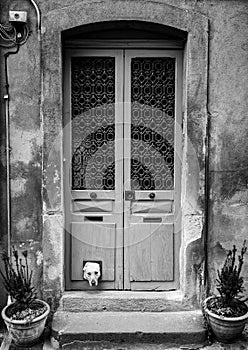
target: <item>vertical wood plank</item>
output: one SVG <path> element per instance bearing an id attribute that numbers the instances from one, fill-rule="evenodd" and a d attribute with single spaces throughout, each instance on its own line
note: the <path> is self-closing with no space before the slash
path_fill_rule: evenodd
<path id="1" fill-rule="evenodd" d="M 159 225 L 155 224 L 151 224 L 151 241 L 150 239 L 151 245 L 151 263 L 152 281 L 172 281 L 174 278 L 174 272 L 173 274 L 174 266 L 174 261 L 173 230 L 173 224 L 165 224 Z"/>
<path id="2" fill-rule="evenodd" d="M 124 186 L 123 191 L 127 191 L 131 189 L 131 181 L 130 177 L 131 169 L 130 163 L 131 155 L 131 59 L 129 53 L 129 51 L 125 50 L 124 69 L 125 69 L 124 76 L 124 100 L 123 106 L 124 110 L 123 115 L 124 119 L 123 132 L 123 161 L 124 165 L 123 180 Z M 131 250 L 131 243 L 133 239 L 132 234 L 133 233 L 130 226 L 131 220 L 131 201 L 124 201 L 124 266 L 124 289 L 130 289 L 130 281 L 135 277 L 131 275 L 130 264 L 131 259 L 132 261 L 132 254 L 134 254 L 135 248 L 134 246 Z"/>
<path id="3" fill-rule="evenodd" d="M 124 117 L 123 115 L 124 111 L 123 104 L 123 92 L 124 88 L 123 83 L 124 66 L 123 61 L 123 50 L 115 50 L 116 60 L 116 75 L 115 88 L 116 92 L 115 105 L 115 198 L 113 214 L 116 224 L 116 235 L 115 268 L 116 272 L 115 277 L 115 289 L 123 289 L 124 284 L 123 277 L 123 262 L 124 258 L 123 243 L 124 226 L 123 221 L 123 213 L 124 209 L 123 196 L 123 172 L 124 174 L 123 165 L 123 121 Z"/>
<path id="4" fill-rule="evenodd" d="M 150 234 L 149 236 L 150 228 L 150 224 L 146 224 L 140 223 L 142 224 L 132 224 L 130 227 L 130 245 L 129 249 L 130 253 L 130 281 L 151 281 L 151 255 Z"/>

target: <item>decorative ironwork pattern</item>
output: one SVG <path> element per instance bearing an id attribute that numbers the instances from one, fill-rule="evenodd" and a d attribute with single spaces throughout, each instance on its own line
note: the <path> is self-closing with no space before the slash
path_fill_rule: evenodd
<path id="1" fill-rule="evenodd" d="M 71 86 L 72 94 L 71 98 L 72 118 L 72 190 L 83 190 L 87 189 L 94 190 L 113 190 L 115 187 L 115 169 L 114 165 L 115 155 L 115 130 L 114 126 L 115 120 L 115 59 L 112 57 L 73 57 L 71 64 Z"/>
<path id="2" fill-rule="evenodd" d="M 174 133 L 175 99 L 175 58 L 165 58 L 143 57 L 141 58 L 133 58 L 131 62 L 131 132 L 131 186 L 133 190 L 169 190 L 174 188 Z"/>

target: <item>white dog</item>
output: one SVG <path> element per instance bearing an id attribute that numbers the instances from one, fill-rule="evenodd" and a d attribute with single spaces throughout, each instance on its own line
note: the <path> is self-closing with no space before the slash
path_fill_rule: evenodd
<path id="1" fill-rule="evenodd" d="M 95 262 L 86 262 L 83 269 L 83 275 L 84 279 L 88 280 L 90 286 L 97 286 L 98 284 L 98 279 L 100 278 L 101 274 L 100 264 Z"/>

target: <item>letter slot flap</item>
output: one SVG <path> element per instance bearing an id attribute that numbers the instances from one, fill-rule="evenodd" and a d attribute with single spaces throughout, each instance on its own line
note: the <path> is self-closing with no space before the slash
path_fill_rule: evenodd
<path id="1" fill-rule="evenodd" d="M 143 217 L 143 222 L 146 223 L 160 223 L 162 222 L 162 218 L 160 217 L 145 217 L 144 219 Z"/>

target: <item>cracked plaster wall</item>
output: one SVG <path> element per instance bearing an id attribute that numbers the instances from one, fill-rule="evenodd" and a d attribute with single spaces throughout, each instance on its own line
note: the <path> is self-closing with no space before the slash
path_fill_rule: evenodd
<path id="1" fill-rule="evenodd" d="M 46 298 L 53 302 L 58 300 L 63 286 L 63 214 L 63 206 L 61 200 L 61 152 L 62 144 L 58 143 L 54 158 L 47 161 L 50 148 L 62 127 L 62 122 L 60 113 L 61 97 L 53 88 L 55 79 L 57 84 L 61 86 L 61 58 L 58 54 L 60 42 L 57 42 L 56 26 L 66 29 L 78 23 L 83 14 L 74 10 L 84 7 L 83 19 L 85 22 L 92 2 L 71 0 L 37 0 L 42 16 L 43 25 L 42 62 L 40 53 L 40 44 L 37 39 L 37 32 L 35 12 L 29 1 L 1 0 L 1 23 L 7 23 L 9 9 L 28 10 L 28 20 L 32 32 L 26 44 L 21 47 L 18 55 L 9 57 L 10 105 L 11 173 L 11 193 L 12 243 L 21 249 L 28 249 L 35 273 L 34 282 L 40 292 L 45 291 Z M 215 279 L 215 269 L 223 261 L 225 252 L 234 242 L 240 244 L 247 235 L 247 179 L 247 168 L 248 164 L 247 147 L 248 120 L 247 116 L 248 104 L 247 80 L 248 74 L 248 5 L 246 1 L 192 0 L 136 1 L 122 0 L 113 2 L 120 10 L 120 15 L 127 13 L 131 3 L 136 4 L 136 11 L 143 11 L 151 19 L 158 20 L 159 16 L 155 8 L 161 7 L 161 17 L 163 3 L 183 8 L 187 17 L 187 10 L 204 16 L 209 19 L 210 26 L 209 37 L 209 110 L 211 114 L 210 163 L 210 190 L 208 242 L 210 281 L 213 290 Z M 200 105 L 197 96 L 189 102 L 185 126 L 188 136 L 188 144 L 185 143 L 183 177 L 183 243 L 180 254 L 182 276 L 181 281 L 188 298 L 193 302 L 198 298 L 199 269 L 204 258 L 204 251 L 202 234 L 204 225 L 204 160 L 203 147 L 205 127 L 205 106 Z M 6 170 L 4 122 L 4 105 L 1 97 L 1 131 L 0 135 L 1 149 L 0 205 L 2 209 L 0 243 L 1 250 L 6 248 Z M 191 77 L 192 89 L 201 94 L 202 83 L 198 73 L 198 78 Z M 100 18 L 101 14 L 112 19 L 107 0 L 101 11 L 96 10 L 96 17 Z M 1 91 L 4 91 L 3 55 L 6 51 L 1 49 Z M 182 19 L 178 14 L 178 18 L 170 18 L 179 24 Z M 195 50 L 191 58 L 197 57 L 200 53 Z M 45 77 L 39 78 L 46 71 Z M 45 23 L 52 24 L 48 28 Z"/>

